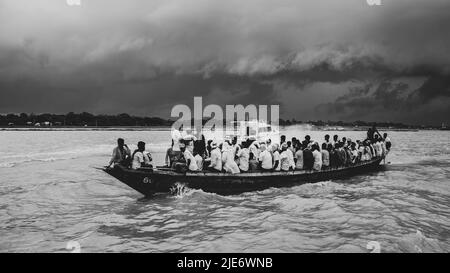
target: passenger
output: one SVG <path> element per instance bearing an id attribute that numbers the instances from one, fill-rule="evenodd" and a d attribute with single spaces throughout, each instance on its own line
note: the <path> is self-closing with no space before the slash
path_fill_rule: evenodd
<path id="1" fill-rule="evenodd" d="M 386 148 L 387 151 L 390 151 L 391 145 L 392 145 L 391 142 L 390 138 L 389 138 L 387 133 L 384 133 L 383 136 L 384 141 Z"/>
<path id="2" fill-rule="evenodd" d="M 259 152 L 260 152 L 258 143 L 257 142 L 254 137 L 249 139 L 250 140 L 250 144 L 249 149 L 250 153 L 253 153 L 255 159 L 258 160 L 259 156 Z"/>
<path id="3" fill-rule="evenodd" d="M 327 149 L 327 144 L 326 142 L 322 144 L 322 151 L 321 149 L 322 157 L 322 166 L 324 169 L 329 167 L 330 165 L 330 155 L 328 150 Z"/>
<path id="4" fill-rule="evenodd" d="M 275 171 L 280 171 L 281 169 L 281 159 L 279 151 L 278 144 L 275 143 L 272 147 L 273 165 L 272 169 Z"/>
<path id="5" fill-rule="evenodd" d="M 338 147 L 337 151 L 339 160 L 338 163 L 338 167 L 343 166 L 345 166 L 347 161 L 347 154 L 344 148 L 342 143 L 337 143 Z"/>
<path id="6" fill-rule="evenodd" d="M 184 151 L 183 154 L 186 161 L 186 165 L 187 165 L 189 171 L 198 171 L 199 169 L 197 162 L 190 149 L 190 146 L 192 145 L 188 145 Z"/>
<path id="7" fill-rule="evenodd" d="M 152 161 L 151 156 L 147 153 L 145 153 L 145 143 L 141 141 L 139 141 L 137 145 L 139 147 L 133 152 L 132 159 L 133 157 L 132 165 L 132 169 L 136 170 L 143 167 L 147 167 L 151 168 L 152 167 L 151 162 Z"/>
<path id="8" fill-rule="evenodd" d="M 119 164 L 125 166 L 129 166 L 130 159 L 131 155 L 130 149 L 128 147 L 124 142 L 124 139 L 118 137 L 117 142 L 117 146 L 113 150 L 112 156 L 108 166 L 107 165 L 108 169 L 113 164 Z"/>
<path id="9" fill-rule="evenodd" d="M 310 148 L 306 147 L 303 151 L 303 161 L 304 169 L 308 170 L 312 170 L 314 165 L 314 157 L 312 152 Z"/>
<path id="10" fill-rule="evenodd" d="M 280 148 L 282 144 L 286 142 L 286 136 L 285 135 L 281 135 L 280 140 Z"/>
<path id="11" fill-rule="evenodd" d="M 248 147 L 248 142 L 243 142 L 245 143 L 242 143 L 240 148 L 237 153 L 237 155 L 239 163 L 238 165 L 241 172 L 248 172 L 249 170 L 249 161 L 250 155 Z"/>
<path id="12" fill-rule="evenodd" d="M 323 142 L 327 145 L 330 144 L 330 136 L 331 135 L 327 134 L 324 136 L 325 142 Z M 323 151 L 323 148 L 322 149 Z"/>
<path id="13" fill-rule="evenodd" d="M 330 162 L 330 167 L 333 168 L 337 168 L 339 165 L 339 157 L 337 149 L 332 145 L 334 144 L 329 144 Z"/>
<path id="14" fill-rule="evenodd" d="M 309 146 L 311 142 L 311 139 L 309 135 L 306 135 L 304 141 L 302 143 L 305 148 Z"/>
<path id="15" fill-rule="evenodd" d="M 174 143 L 173 142 L 172 150 L 176 152 L 180 152 L 180 144 L 183 137 L 180 131 L 181 130 L 183 125 L 181 125 L 178 130 L 176 129 L 172 129 L 171 133 L 172 139 Z"/>
<path id="16" fill-rule="evenodd" d="M 220 150 L 218 147 L 216 142 L 212 142 L 211 145 L 212 150 L 211 152 L 210 165 L 208 166 L 208 170 L 214 172 L 221 172 L 222 170 L 222 155 Z"/>
<path id="17" fill-rule="evenodd" d="M 222 159 L 223 169 L 226 173 L 230 173 L 235 174 L 240 172 L 239 168 L 234 159 L 234 148 L 230 145 L 231 144 L 227 141 L 223 143 L 222 154 Z"/>
<path id="18" fill-rule="evenodd" d="M 261 149 L 260 155 L 259 156 L 259 160 L 261 167 L 262 171 L 271 171 L 272 169 L 272 156 L 270 152 L 268 150 L 267 152 L 266 145 L 264 144 L 262 144 L 260 149 Z"/>
<path id="19" fill-rule="evenodd" d="M 210 139 L 209 141 L 208 139 L 207 145 L 207 149 L 206 147 L 207 151 L 207 157 L 211 157 L 211 152 L 212 150 L 211 143 L 214 141 Z"/>
<path id="20" fill-rule="evenodd" d="M 298 140 L 298 148 L 295 154 L 295 158 L 296 164 L 295 169 L 298 170 L 302 170 L 304 166 L 303 153 L 303 148 L 300 142 Z"/>
<path id="21" fill-rule="evenodd" d="M 165 162 L 166 166 L 171 167 L 173 167 L 173 164 L 178 161 L 182 155 L 181 151 L 174 151 L 174 141 L 172 138 L 172 144 L 170 148 L 169 147 L 166 153 L 165 160 Z"/>
<path id="22" fill-rule="evenodd" d="M 346 152 L 346 161 L 345 165 L 348 166 L 352 164 L 354 159 L 353 156 L 353 154 L 351 150 L 351 146 L 350 145 L 352 144 L 348 145 L 348 141 L 346 145 L 345 145 L 344 149 Z"/>
<path id="23" fill-rule="evenodd" d="M 354 142 L 351 143 L 352 160 L 352 164 L 354 164 L 358 162 L 359 160 L 359 153 L 357 149 L 356 148 L 356 143 Z"/>
<path id="24" fill-rule="evenodd" d="M 250 152 L 249 155 L 249 171 L 252 171 L 253 172 L 258 170 L 259 166 L 259 164 L 255 157 L 253 153 Z"/>
<path id="25" fill-rule="evenodd" d="M 313 160 L 314 158 L 313 169 L 316 171 L 320 171 L 322 168 L 322 154 L 319 147 L 318 143 L 315 143 L 313 146 Z"/>
<path id="26" fill-rule="evenodd" d="M 292 165 L 290 159 L 290 153 L 291 153 L 288 147 L 287 143 L 283 143 L 282 147 L 281 148 L 281 153 L 280 157 L 281 169 L 283 171 L 288 171 L 291 169 Z"/>
<path id="27" fill-rule="evenodd" d="M 288 141 L 287 144 L 287 154 L 289 159 L 290 169 L 294 170 L 296 166 L 295 163 L 294 156 L 295 152 L 292 147 L 292 145 L 290 141 Z"/>
<path id="28" fill-rule="evenodd" d="M 371 141 L 371 143 L 374 139 L 374 136 L 378 134 L 381 138 L 381 135 L 376 128 L 374 124 L 372 127 L 368 129 L 367 134 L 367 139 Z"/>
<path id="29" fill-rule="evenodd" d="M 273 153 L 273 149 L 272 144 L 273 146 L 271 139 L 267 139 L 266 143 L 266 147 L 269 152 Z"/>
<path id="30" fill-rule="evenodd" d="M 332 141 L 333 148 L 337 149 L 336 148 L 336 144 L 340 142 L 339 141 L 338 135 L 334 135 L 333 138 L 333 143 Z"/>
<path id="31" fill-rule="evenodd" d="M 297 143 L 297 139 L 296 137 L 292 137 L 291 139 L 290 146 L 288 147 L 292 152 L 293 155 L 295 155 Z"/>
<path id="32" fill-rule="evenodd" d="M 199 141 L 195 141 L 194 146 L 194 158 L 197 165 L 199 171 L 203 170 L 203 167 L 205 155 L 205 149 L 201 146 L 203 145 L 201 140 L 197 140 Z M 203 152 L 203 156 L 202 154 Z"/>

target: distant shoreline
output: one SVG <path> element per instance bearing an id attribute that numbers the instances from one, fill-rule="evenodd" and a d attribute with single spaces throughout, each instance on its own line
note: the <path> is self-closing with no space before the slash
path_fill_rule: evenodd
<path id="1" fill-rule="evenodd" d="M 170 131 L 171 127 L 169 126 L 156 126 L 152 127 L 132 126 L 116 126 L 110 127 L 76 126 L 71 127 L 66 127 L 0 127 L 0 131 Z"/>
<path id="2" fill-rule="evenodd" d="M 172 126 L 112 126 L 110 127 L 106 126 L 102 127 L 90 126 L 73 126 L 43 127 L 38 127 L 20 126 L 15 127 L 0 127 L 0 131 L 170 131 Z M 340 129 L 319 127 L 314 128 L 310 128 L 314 131 L 337 131 L 335 132 L 344 131 L 366 131 L 367 128 L 360 127 L 356 128 L 352 127 L 341 127 Z M 395 128 L 387 128 L 379 127 L 378 130 L 383 131 L 393 131 L 414 132 L 428 130 L 435 130 L 439 131 L 439 129 L 417 129 Z M 281 128 L 286 127 L 297 126 L 295 125 L 289 125 L 285 126 L 280 126 Z"/>

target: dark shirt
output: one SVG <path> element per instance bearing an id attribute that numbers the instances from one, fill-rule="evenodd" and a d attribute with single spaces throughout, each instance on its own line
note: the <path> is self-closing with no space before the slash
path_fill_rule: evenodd
<path id="1" fill-rule="evenodd" d="M 303 158 L 304 168 L 307 169 L 312 169 L 314 164 L 314 159 L 312 151 L 308 149 L 304 149 L 306 150 L 303 150 Z"/>

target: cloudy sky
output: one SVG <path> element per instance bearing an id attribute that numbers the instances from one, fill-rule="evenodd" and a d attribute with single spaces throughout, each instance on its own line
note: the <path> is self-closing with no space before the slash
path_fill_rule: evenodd
<path id="1" fill-rule="evenodd" d="M 81 0 L 81 6 L 69 6 L 65 0 L 0 0 L 0 113 L 12 112 L 59 113 L 84 111 L 115 114 L 125 112 L 138 115 L 169 117 L 171 108 L 178 103 L 192 104 L 194 95 L 202 96 L 205 104 L 280 104 L 280 117 L 301 120 L 341 120 L 392 121 L 416 124 L 431 124 L 450 123 L 450 0 L 382 0 L 382 6 L 369 6 L 365 0 L 154 0 Z"/>

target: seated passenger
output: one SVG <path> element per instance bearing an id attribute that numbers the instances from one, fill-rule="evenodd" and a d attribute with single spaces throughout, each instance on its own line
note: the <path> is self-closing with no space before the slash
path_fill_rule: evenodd
<path id="1" fill-rule="evenodd" d="M 249 152 L 249 171 L 252 171 L 253 172 L 258 170 L 259 166 L 259 164 L 255 157 L 253 153 Z"/>
<path id="2" fill-rule="evenodd" d="M 303 157 L 303 149 L 302 145 L 298 140 L 297 143 L 298 147 L 295 155 L 295 169 L 298 170 L 302 170 L 304 166 L 302 165 L 304 164 Z"/>
<path id="3" fill-rule="evenodd" d="M 128 147 L 124 142 L 124 139 L 120 138 L 117 141 L 118 146 L 114 148 L 113 151 L 111 159 L 109 163 L 108 168 L 113 164 L 119 164 L 128 167 L 129 165 L 131 153 Z"/>
<path id="4" fill-rule="evenodd" d="M 288 145 L 285 143 L 282 144 L 280 157 L 281 169 L 283 171 L 288 171 L 291 169 L 292 165 L 290 159 L 290 155 L 289 157 L 290 150 L 288 150 Z"/>
<path id="5" fill-rule="evenodd" d="M 313 146 L 313 160 L 314 158 L 313 169 L 316 171 L 320 171 L 322 168 L 322 154 L 319 147 L 318 143 L 315 143 Z"/>
<path id="6" fill-rule="evenodd" d="M 273 161 L 273 165 L 272 169 L 275 171 L 280 171 L 281 167 L 280 158 L 281 160 L 280 155 L 277 143 L 273 144 L 272 149 Z"/>
<path id="7" fill-rule="evenodd" d="M 271 171 L 272 169 L 272 156 L 270 152 L 266 149 L 266 145 L 264 144 L 262 144 L 260 148 L 261 151 L 259 155 L 259 160 L 261 167 L 262 171 Z"/>
<path id="8" fill-rule="evenodd" d="M 293 170 L 296 167 L 294 157 L 294 150 L 292 146 L 290 141 L 288 141 L 287 144 L 287 153 L 289 160 L 290 167 L 289 168 Z"/>
<path id="9" fill-rule="evenodd" d="M 314 157 L 312 152 L 310 148 L 305 148 L 303 151 L 303 161 L 304 169 L 308 170 L 312 170 L 314 165 Z"/>
<path id="10" fill-rule="evenodd" d="M 191 152 L 188 145 L 184 151 L 183 154 L 186 161 L 186 165 L 187 165 L 189 171 L 198 171 L 199 169 L 197 162 L 195 158 Z"/>
<path id="11" fill-rule="evenodd" d="M 144 167 L 152 167 L 151 162 L 151 158 L 148 153 L 145 153 L 145 143 L 141 141 L 139 141 L 137 145 L 139 147 L 133 152 L 132 159 L 133 157 L 132 164 L 132 169 L 136 170 L 137 169 Z"/>
<path id="12" fill-rule="evenodd" d="M 220 150 L 216 142 L 212 142 L 211 145 L 211 149 L 212 149 L 211 153 L 210 164 L 208 167 L 209 172 L 210 171 L 217 172 L 221 172 L 222 170 L 222 155 Z"/>
<path id="13" fill-rule="evenodd" d="M 249 171 L 249 163 L 250 155 L 247 142 L 244 142 L 240 147 L 240 148 L 237 153 L 238 160 L 239 164 L 238 165 L 241 172 L 245 172 Z"/>
<path id="14" fill-rule="evenodd" d="M 222 155 L 222 159 L 223 169 L 226 173 L 230 173 L 235 174 L 240 172 L 239 168 L 234 159 L 234 150 L 232 146 L 227 142 L 223 142 Z"/>
<path id="15" fill-rule="evenodd" d="M 328 150 L 327 149 L 327 143 L 323 143 L 322 146 L 322 152 L 321 150 L 322 156 L 322 167 L 324 168 L 328 168 L 330 165 L 330 155 Z"/>

